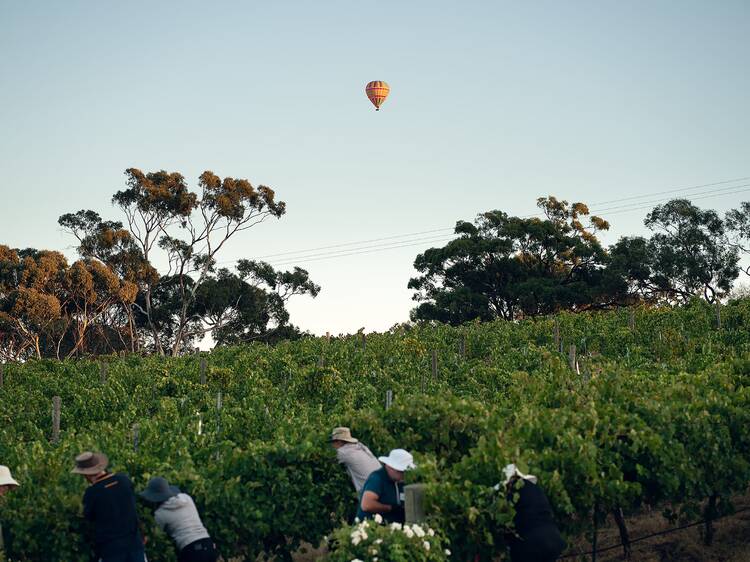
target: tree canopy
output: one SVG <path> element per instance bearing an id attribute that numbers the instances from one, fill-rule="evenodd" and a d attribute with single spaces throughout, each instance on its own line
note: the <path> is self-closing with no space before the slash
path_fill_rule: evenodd
<path id="1" fill-rule="evenodd" d="M 745 202 L 741 210 L 730 212 L 725 222 L 713 211 L 700 209 L 685 199 L 676 199 L 654 208 L 643 222 L 654 234 L 650 237 L 624 237 L 608 249 L 602 246 L 596 234 L 608 230 L 610 225 L 602 217 L 592 216 L 584 203 L 572 203 L 550 196 L 536 200 L 543 217 L 515 217 L 498 210 L 481 213 L 474 222 L 458 221 L 454 231 L 457 236 L 442 247 L 429 249 L 415 258 L 414 267 L 420 274 L 409 281 L 408 287 L 416 291 L 413 298 L 420 303 L 412 312 L 413 320 L 434 320 L 455 324 L 475 319 L 486 320 L 497 318 L 509 320 L 549 314 L 560 310 L 577 311 L 608 308 L 640 302 L 684 302 L 697 297 L 712 301 L 727 294 L 739 272 L 739 252 L 750 231 Z M 734 245 L 730 243 L 729 232 L 735 232 Z"/>
<path id="2" fill-rule="evenodd" d="M 184 354 L 209 333 L 217 344 L 236 343 L 252 339 L 273 340 L 282 337 L 299 337 L 300 331 L 290 324 L 286 304 L 292 296 L 307 295 L 314 297 L 321 291 L 302 268 L 279 272 L 267 263 L 240 259 L 234 272 L 226 268 L 216 269 L 217 256 L 233 237 L 270 217 L 281 218 L 287 207 L 267 185 L 255 187 L 246 179 L 222 178 L 207 170 L 201 174 L 194 192 L 180 173 L 161 171 L 145 173 L 132 167 L 126 170 L 126 188 L 115 193 L 111 203 L 123 213 L 125 221 L 106 220 L 90 209 L 61 215 L 57 223 L 76 239 L 80 259 L 70 265 L 60 252 L 15 249 L 0 245 L 0 355 L 6 359 L 22 359 L 29 356 L 62 358 L 90 354 L 132 351 Z M 156 265 L 167 264 L 161 271 Z"/>

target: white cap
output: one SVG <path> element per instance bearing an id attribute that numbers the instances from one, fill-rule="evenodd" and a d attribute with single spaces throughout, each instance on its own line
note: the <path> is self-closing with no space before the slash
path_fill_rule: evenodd
<path id="1" fill-rule="evenodd" d="M 7 485 L 19 486 L 18 482 L 11 476 L 11 473 L 8 467 L 0 464 L 0 486 Z"/>
<path id="2" fill-rule="evenodd" d="M 401 472 L 416 468 L 416 466 L 413 461 L 413 457 L 410 453 L 403 449 L 395 449 L 390 451 L 389 456 L 381 456 L 378 460 L 384 464 L 389 466 L 394 469 Z"/>

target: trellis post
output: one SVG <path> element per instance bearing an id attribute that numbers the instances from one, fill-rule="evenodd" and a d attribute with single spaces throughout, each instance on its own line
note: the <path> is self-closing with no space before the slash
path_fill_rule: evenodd
<path id="1" fill-rule="evenodd" d="M 60 427 L 61 405 L 61 396 L 54 396 L 52 399 L 52 443 L 58 443 L 60 435 Z"/>

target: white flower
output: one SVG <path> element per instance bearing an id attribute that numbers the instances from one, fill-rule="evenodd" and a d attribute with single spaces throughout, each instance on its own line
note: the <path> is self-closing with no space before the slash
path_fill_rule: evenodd
<path id="1" fill-rule="evenodd" d="M 427 540 L 423 541 L 423 545 L 425 549 L 425 550 L 429 551 L 430 549 L 430 544 Z"/>
<path id="2" fill-rule="evenodd" d="M 403 529 L 404 534 L 409 538 L 413 538 L 415 535 L 415 534 L 412 529 L 408 526 L 405 526 Z"/>
<path id="3" fill-rule="evenodd" d="M 429 536 L 433 536 L 435 535 L 435 531 L 431 528 L 429 528 L 427 532 Z"/>
<path id="4" fill-rule="evenodd" d="M 364 529 L 364 527 L 360 526 L 352 532 L 350 536 L 352 544 L 356 546 L 362 541 L 367 539 L 368 535 Z"/>
<path id="5" fill-rule="evenodd" d="M 451 555 L 451 551 L 449 549 L 445 549 L 444 552 L 446 556 L 450 556 Z"/>
<path id="6" fill-rule="evenodd" d="M 391 531 L 400 530 L 402 529 L 402 525 L 400 523 L 394 522 L 395 523 L 391 523 L 390 527 Z"/>
<path id="7" fill-rule="evenodd" d="M 425 533 L 421 526 L 417 524 L 413 524 L 412 527 L 413 532 L 415 533 L 417 537 L 421 538 L 425 536 Z"/>
<path id="8" fill-rule="evenodd" d="M 353 559 L 352 558 L 351 562 L 363 562 L 363 561 L 357 558 Z"/>
<path id="9" fill-rule="evenodd" d="M 378 539 L 374 541 L 374 544 L 378 544 L 378 545 L 382 543 L 383 541 L 382 539 Z"/>
<path id="10" fill-rule="evenodd" d="M 383 523 L 383 519 L 381 515 L 379 514 L 375 514 L 374 519 L 375 522 L 379 524 Z"/>

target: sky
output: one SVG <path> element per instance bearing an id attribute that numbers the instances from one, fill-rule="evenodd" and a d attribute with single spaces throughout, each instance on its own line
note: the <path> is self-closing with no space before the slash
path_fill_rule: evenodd
<path id="1" fill-rule="evenodd" d="M 73 240 L 58 229 L 57 218 L 63 213 L 92 208 L 108 219 L 124 219 L 110 203 L 112 193 L 124 188 L 124 169 L 179 171 L 194 186 L 202 170 L 271 186 L 289 210 L 280 220 L 270 220 L 233 239 L 218 258 L 228 267 L 235 259 L 262 257 L 281 268 L 304 267 L 323 290 L 315 300 L 304 296 L 290 302 L 291 322 L 316 334 L 384 330 L 407 319 L 414 302 L 407 286 L 416 254 L 441 242 L 457 220 L 469 220 L 493 208 L 520 215 L 535 213 L 535 198 L 548 195 L 589 204 L 611 222 L 606 244 L 623 235 L 645 234 L 642 222 L 651 202 L 667 199 L 661 192 L 711 195 L 694 202 L 723 212 L 750 198 L 750 191 L 726 190 L 721 196 L 709 190 L 750 183 L 746 180 L 704 188 L 687 188 L 750 176 L 750 3 L 745 0 L 699 1 L 444 2 L 439 0 L 360 2 L 345 0 L 257 2 L 192 2 L 0 1 L 0 244 L 61 250 L 74 259 Z M 427 231 L 434 232 L 387 240 L 400 248 L 382 249 L 383 241 L 335 248 L 378 250 L 331 258 L 318 248 Z M 363 91 L 370 80 L 388 81 L 392 93 L 377 113 Z M 630 211 L 611 201 L 630 197 L 643 208 Z"/>

